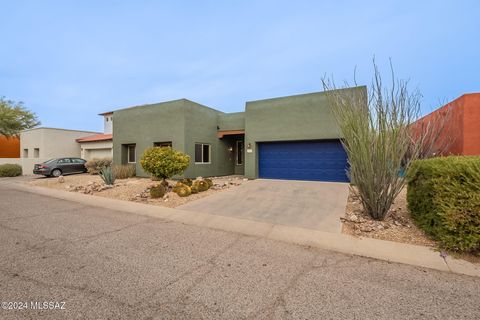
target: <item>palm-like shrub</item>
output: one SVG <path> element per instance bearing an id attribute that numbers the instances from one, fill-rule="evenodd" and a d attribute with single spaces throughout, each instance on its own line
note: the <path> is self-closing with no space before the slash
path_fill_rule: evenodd
<path id="1" fill-rule="evenodd" d="M 168 179 L 176 175 L 180 175 L 186 170 L 189 164 L 190 158 L 189 156 L 181 152 L 174 150 L 170 147 L 154 147 L 145 150 L 140 160 L 140 164 L 145 171 L 151 174 L 155 177 L 163 180 Z"/>

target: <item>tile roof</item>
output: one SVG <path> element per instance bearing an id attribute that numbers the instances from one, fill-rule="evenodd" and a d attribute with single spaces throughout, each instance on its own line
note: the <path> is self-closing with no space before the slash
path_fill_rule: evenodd
<path id="1" fill-rule="evenodd" d="M 111 134 L 96 134 L 94 135 L 88 136 L 81 138 L 75 140 L 78 142 L 87 142 L 102 141 L 111 140 L 113 139 L 113 135 Z"/>

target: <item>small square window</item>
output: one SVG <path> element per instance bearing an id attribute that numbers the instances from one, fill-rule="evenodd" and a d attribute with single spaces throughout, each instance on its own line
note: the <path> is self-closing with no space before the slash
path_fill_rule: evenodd
<path id="1" fill-rule="evenodd" d="M 28 149 L 23 149 L 23 156 L 22 154 L 23 158 L 28 158 Z"/>
<path id="2" fill-rule="evenodd" d="M 210 163 L 211 151 L 211 146 L 208 144 L 196 143 L 195 146 L 195 163 L 200 164 L 208 164 Z"/>
<path id="3" fill-rule="evenodd" d="M 39 148 L 34 148 L 34 158 L 39 158 Z"/>

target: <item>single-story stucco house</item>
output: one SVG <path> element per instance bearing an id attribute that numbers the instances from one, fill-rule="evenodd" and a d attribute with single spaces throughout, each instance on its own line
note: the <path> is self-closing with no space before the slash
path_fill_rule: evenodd
<path id="1" fill-rule="evenodd" d="M 340 140 L 340 131 L 335 121 L 325 91 L 270 99 L 246 102 L 245 112 L 225 113 L 186 99 L 132 107 L 113 111 L 114 124 L 113 129 L 113 162 L 119 164 L 135 163 L 138 176 L 149 176 L 142 169 L 139 161 L 145 149 L 155 146 L 169 146 L 190 155 L 190 164 L 183 176 L 188 178 L 240 174 L 252 179 L 259 178 L 328 181 L 347 182 L 348 178 L 346 172 L 348 167 L 346 154 Z M 367 87 L 355 87 L 342 90 L 349 94 L 365 94 Z"/>

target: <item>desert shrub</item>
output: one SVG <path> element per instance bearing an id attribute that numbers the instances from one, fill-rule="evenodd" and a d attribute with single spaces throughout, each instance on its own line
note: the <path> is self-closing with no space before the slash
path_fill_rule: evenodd
<path id="1" fill-rule="evenodd" d="M 166 192 L 166 191 L 165 187 L 161 184 L 154 186 L 150 188 L 150 194 L 152 198 L 160 198 L 164 196 Z"/>
<path id="2" fill-rule="evenodd" d="M 110 158 L 104 158 L 98 159 L 100 158 L 95 158 L 90 160 L 88 160 L 85 164 L 86 169 L 87 167 L 87 172 L 93 175 L 100 174 L 100 172 L 104 167 L 108 167 L 112 165 L 112 159 Z"/>
<path id="3" fill-rule="evenodd" d="M 190 157 L 184 153 L 174 150 L 170 147 L 154 147 L 145 150 L 140 160 L 142 168 L 147 172 L 160 179 L 164 180 L 183 173 L 189 165 Z"/>
<path id="4" fill-rule="evenodd" d="M 113 165 L 113 170 L 117 179 L 125 179 L 130 178 L 135 176 L 136 172 L 135 165 L 129 164 L 127 165 Z"/>
<path id="5" fill-rule="evenodd" d="M 113 185 L 116 179 L 116 178 L 115 174 L 111 166 L 106 166 L 108 167 L 104 167 L 101 169 L 99 174 L 106 185 Z"/>
<path id="6" fill-rule="evenodd" d="M 407 175 L 408 186 L 407 199 L 412 216 L 420 228 L 437 240 L 444 249 L 480 254 L 480 157 L 471 157 L 444 157 L 415 161 Z"/>
<path id="7" fill-rule="evenodd" d="M 0 166 L 0 177 L 11 177 L 20 176 L 22 173 L 22 168 L 20 165 L 16 164 L 3 164 L 1 165 Z"/>

